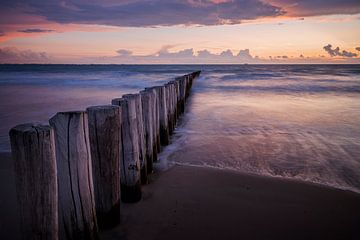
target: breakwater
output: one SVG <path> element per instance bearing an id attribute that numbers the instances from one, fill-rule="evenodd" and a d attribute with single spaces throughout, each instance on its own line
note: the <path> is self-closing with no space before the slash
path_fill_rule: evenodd
<path id="1" fill-rule="evenodd" d="M 180 114 L 184 112 L 185 104 L 190 92 L 194 79 L 199 76 L 200 72 L 194 72 L 175 79 L 164 85 L 148 88 L 136 94 L 128 94 L 112 100 L 112 105 L 88 107 L 85 111 L 59 112 L 49 120 L 49 125 L 43 125 L 31 123 L 16 126 L 10 130 L 10 137 L 12 154 L 15 165 L 16 184 L 19 203 L 22 233 L 27 239 L 37 238 L 48 239 L 98 239 L 98 228 L 108 228 L 118 224 L 120 220 L 120 202 L 138 202 L 141 198 L 141 184 L 148 183 L 148 176 L 153 170 L 153 162 L 157 160 L 157 155 L 161 150 L 162 146 L 169 144 L 170 138 Z"/>

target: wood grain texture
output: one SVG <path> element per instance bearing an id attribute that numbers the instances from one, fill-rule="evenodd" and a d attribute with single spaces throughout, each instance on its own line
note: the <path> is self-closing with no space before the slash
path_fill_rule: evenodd
<path id="1" fill-rule="evenodd" d="M 152 95 L 151 95 L 153 100 L 152 102 L 152 106 L 150 106 L 150 110 L 152 111 L 153 119 L 153 128 L 152 126 L 153 131 L 152 136 L 153 134 L 153 161 L 157 161 L 157 153 L 161 152 L 160 151 L 160 132 L 159 107 L 158 92 L 156 88 L 152 87 L 153 88 L 145 88 L 145 91 L 148 91 L 152 93 Z"/>
<path id="2" fill-rule="evenodd" d="M 128 99 L 132 101 L 135 101 L 136 115 L 136 122 L 138 130 L 139 155 L 140 163 L 141 184 L 148 184 L 147 171 L 146 148 L 145 143 L 145 133 L 143 119 L 141 96 L 139 93 L 135 93 L 137 94 L 129 94 L 123 95 L 123 99 Z"/>
<path id="3" fill-rule="evenodd" d="M 53 129 L 49 126 L 29 123 L 16 126 L 9 131 L 12 153 L 12 157 L 14 162 L 17 196 L 19 208 L 22 239 L 33 239 L 58 240 L 58 193 L 54 135 Z"/>
<path id="4" fill-rule="evenodd" d="M 157 153 L 160 153 L 161 149 L 160 131 L 160 93 L 161 89 L 156 87 L 153 87 L 152 89 L 155 94 L 155 106 L 156 110 L 155 115 L 155 125 L 156 139 L 156 143 Z"/>
<path id="5" fill-rule="evenodd" d="M 165 86 L 159 86 L 155 88 L 158 90 L 159 98 L 158 96 L 159 104 L 159 112 L 160 132 L 160 139 L 161 145 L 163 145 L 164 146 L 169 144 L 169 137 L 168 120 L 166 96 L 167 96 Z"/>
<path id="6" fill-rule="evenodd" d="M 179 106 L 180 113 L 183 113 L 185 108 L 185 77 L 178 77 L 177 80 L 179 83 L 179 91 L 180 95 Z"/>
<path id="7" fill-rule="evenodd" d="M 171 87 L 168 83 L 164 85 L 165 89 L 165 98 L 166 108 L 167 122 L 168 132 L 170 136 L 172 133 L 173 128 L 172 130 L 173 121 L 171 113 L 171 107 L 172 109 L 171 102 Z"/>
<path id="8" fill-rule="evenodd" d="M 141 200 L 141 191 L 140 168 L 139 145 L 138 134 L 138 130 L 136 118 L 136 108 L 135 99 L 117 98 L 112 100 L 112 104 L 116 105 L 121 107 L 122 127 L 122 159 L 120 163 L 121 183 L 121 198 L 123 202 L 136 202 Z"/>
<path id="9" fill-rule="evenodd" d="M 120 162 L 122 158 L 121 125 L 121 114 L 120 107 L 113 105 L 107 105 L 105 106 L 94 106 L 87 108 L 89 128 L 89 134 L 91 154 L 94 185 L 95 201 L 96 213 L 99 226 L 102 229 L 110 228 L 120 223 Z"/>
<path id="10" fill-rule="evenodd" d="M 147 172 L 152 174 L 153 170 L 154 152 L 153 152 L 155 144 L 154 129 L 153 131 L 154 125 L 154 119 L 155 113 L 154 115 L 155 106 L 154 102 L 155 100 L 155 96 L 153 92 L 151 91 L 144 90 L 140 92 L 141 96 L 143 115 L 145 134 L 146 155 L 147 165 Z"/>
<path id="11" fill-rule="evenodd" d="M 62 112 L 58 113 L 48 121 L 55 131 L 56 156 L 57 160 L 59 200 L 59 239 L 98 239 L 98 230 L 96 217 L 92 170 L 92 164 L 90 150 L 88 128 L 88 121 L 86 112 L 80 111 Z"/>

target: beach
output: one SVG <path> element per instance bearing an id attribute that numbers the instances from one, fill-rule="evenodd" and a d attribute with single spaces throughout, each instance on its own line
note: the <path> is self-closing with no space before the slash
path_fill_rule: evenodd
<path id="1" fill-rule="evenodd" d="M 358 239 L 360 235 L 358 228 L 360 221 L 360 195 L 356 193 L 332 188 L 325 186 L 293 180 L 240 173 L 234 171 L 203 167 L 175 165 L 166 171 L 155 173 L 152 177 L 150 184 L 143 186 L 143 196 L 141 202 L 130 204 L 121 203 L 121 223 L 116 228 L 101 232 L 101 239 L 111 240 L 116 239 L 213 239 Z M 0 236 L 4 239 L 18 239 L 18 230 L 17 207 L 12 165 L 9 153 L 1 153 L 0 158 L 0 181 L 2 194 L 0 196 L 1 221 Z"/>
<path id="2" fill-rule="evenodd" d="M 100 239 L 328 239 L 359 239 L 360 211 L 360 161 L 359 100 L 360 87 L 357 68 L 352 66 L 297 66 L 293 65 L 271 66 L 243 66 L 239 65 L 217 66 L 207 65 L 194 83 L 185 108 L 168 143 L 164 143 L 155 163 L 155 172 L 149 176 L 149 183 L 142 185 L 142 199 L 136 203 L 121 203 L 120 224 L 111 229 L 100 231 Z M 35 69 L 22 69 L 29 74 L 17 75 L 17 68 L 3 67 L 3 74 L 0 78 L 1 92 L 0 161 L 0 233 L 1 239 L 19 239 L 20 233 L 13 164 L 11 160 L 8 129 L 19 123 L 34 122 L 48 123 L 57 111 L 83 110 L 91 105 L 110 104 L 112 98 L 120 97 L 125 93 L 135 93 L 150 86 L 161 85 L 193 68 L 189 65 L 167 66 L 58 66 L 40 65 Z M 30 100 L 25 104 L 19 104 L 16 98 L 19 94 Z"/>

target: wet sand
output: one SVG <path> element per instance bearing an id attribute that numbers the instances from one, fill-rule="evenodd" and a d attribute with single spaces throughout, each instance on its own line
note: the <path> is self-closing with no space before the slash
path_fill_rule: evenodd
<path id="1" fill-rule="evenodd" d="M 323 186 L 282 179 L 243 174 L 226 170 L 222 170 L 199 167 L 177 166 L 163 173 L 152 183 L 144 187 L 144 200 L 136 204 L 123 204 L 122 213 L 122 224 L 117 228 L 107 232 L 102 235 L 104 239 L 176 239 L 336 239 L 360 239 L 360 195 L 352 192 L 328 188 Z"/>
<path id="2" fill-rule="evenodd" d="M 135 204 L 122 204 L 121 211 L 121 223 L 118 227 L 101 233 L 101 239 L 145 239 L 149 240 L 156 239 L 360 239 L 360 194 L 331 188 L 310 183 L 244 174 L 232 171 L 198 167 L 178 166 L 173 167 L 167 171 L 154 175 L 151 183 L 143 188 L 143 200 Z M 8 154 L 0 154 L 0 182 L 1 186 L 0 205 L 0 239 L 17 239 L 18 228 L 15 192 L 11 162 Z"/>

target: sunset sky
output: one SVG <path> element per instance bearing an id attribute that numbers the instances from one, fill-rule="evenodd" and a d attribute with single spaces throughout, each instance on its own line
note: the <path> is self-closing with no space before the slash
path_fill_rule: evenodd
<path id="1" fill-rule="evenodd" d="M 203 0 L 78 0 L 62 1 L 46 0 L 1 0 L 0 19 L 0 63 L 153 63 L 360 63 L 360 0 L 353 0 Z"/>

